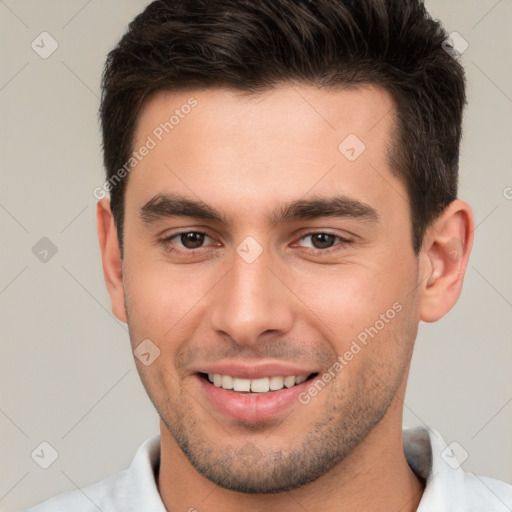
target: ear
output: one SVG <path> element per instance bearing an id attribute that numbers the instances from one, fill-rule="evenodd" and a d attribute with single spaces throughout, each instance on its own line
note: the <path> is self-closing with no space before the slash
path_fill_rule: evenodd
<path id="1" fill-rule="evenodd" d="M 435 322 L 444 316 L 455 304 L 459 297 L 473 242 L 474 221 L 472 211 L 468 204 L 458 199 L 452 202 L 426 232 L 420 253 L 420 270 L 421 288 L 420 319 L 426 322 Z"/>
<path id="2" fill-rule="evenodd" d="M 102 259 L 102 263 L 105 282 L 111 299 L 112 311 L 116 318 L 123 322 L 127 323 L 127 319 L 125 306 L 122 267 L 122 262 L 117 234 L 113 216 L 110 207 L 110 199 L 105 198 L 97 202 L 97 230 Z"/>

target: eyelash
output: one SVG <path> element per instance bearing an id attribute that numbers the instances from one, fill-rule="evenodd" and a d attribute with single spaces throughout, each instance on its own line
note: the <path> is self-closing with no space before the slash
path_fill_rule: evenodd
<path id="1" fill-rule="evenodd" d="M 338 243 L 336 243 L 332 246 L 325 249 L 307 248 L 309 252 L 316 255 L 330 253 L 338 250 L 342 250 L 352 243 L 354 241 L 336 234 L 325 231 L 315 231 L 302 235 L 299 239 L 299 241 L 311 236 L 321 234 L 334 236 Z M 177 249 L 172 246 L 172 240 L 176 239 L 185 234 L 192 233 L 203 235 L 210 238 L 214 238 L 203 231 L 185 231 L 179 232 L 158 241 L 165 246 L 166 251 L 173 253 L 174 252 L 184 252 L 188 254 L 193 254 L 206 248 L 207 247 L 200 247 L 196 249 L 186 249 L 188 248 Z"/>
<path id="2" fill-rule="evenodd" d="M 348 239 L 334 233 L 326 231 L 315 231 L 302 235 L 299 239 L 299 241 L 312 236 L 320 234 L 332 236 L 336 238 L 334 245 L 325 249 L 320 249 L 308 247 L 309 248 L 303 248 L 308 250 L 311 253 L 316 255 L 325 254 L 331 254 L 329 253 L 345 249 L 348 246 L 353 243 L 353 240 Z"/>
<path id="3" fill-rule="evenodd" d="M 212 238 L 207 232 L 201 231 L 190 230 L 188 231 L 184 231 L 176 233 L 168 237 L 162 238 L 164 239 L 159 240 L 165 247 L 166 251 L 171 252 L 183 252 L 193 254 L 206 248 L 204 247 L 200 247 L 196 249 L 188 249 L 184 247 L 179 249 L 175 249 L 172 245 L 172 240 L 178 238 L 182 235 L 192 233 L 203 235 L 207 237 Z"/>

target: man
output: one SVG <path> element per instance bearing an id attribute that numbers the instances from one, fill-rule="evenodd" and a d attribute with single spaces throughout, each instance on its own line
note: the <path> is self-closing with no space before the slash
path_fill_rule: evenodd
<path id="1" fill-rule="evenodd" d="M 186 1 L 166 0 L 152 3 L 131 24 L 127 33 L 109 56 L 104 73 L 101 111 L 108 198 L 97 202 L 98 231 L 105 278 L 115 316 L 127 323 L 140 377 L 161 418 L 160 435 L 143 443 L 129 469 L 87 488 L 63 494 L 29 510 L 176 511 L 347 511 L 511 511 L 511 485 L 469 474 L 443 460 L 446 444 L 435 430 L 420 428 L 402 431 L 402 411 L 409 366 L 419 321 L 434 322 L 443 317 L 458 300 L 473 240 L 474 223 L 470 207 L 457 197 L 458 158 L 465 90 L 463 70 L 446 44 L 447 35 L 418 0 L 254 0 Z"/>

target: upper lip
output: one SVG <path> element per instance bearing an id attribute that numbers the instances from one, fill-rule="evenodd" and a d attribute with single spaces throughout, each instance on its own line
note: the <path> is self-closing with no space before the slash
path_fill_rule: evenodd
<path id="1" fill-rule="evenodd" d="M 228 375 L 233 377 L 249 379 L 256 379 L 277 376 L 295 376 L 308 375 L 317 372 L 317 369 L 313 369 L 309 366 L 303 366 L 287 364 L 282 362 L 256 360 L 256 361 L 245 360 L 243 361 L 226 361 L 201 365 L 194 369 L 194 373 L 198 373 Z"/>

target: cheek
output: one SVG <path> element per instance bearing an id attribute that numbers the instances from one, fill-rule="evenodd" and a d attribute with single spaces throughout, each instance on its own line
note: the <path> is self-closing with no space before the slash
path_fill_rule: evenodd
<path id="1" fill-rule="evenodd" d="M 126 259 L 124 267 L 125 277 L 125 290 L 127 307 L 130 320 L 130 329 L 137 337 L 148 338 L 162 341 L 172 335 L 175 337 L 177 331 L 181 331 L 191 325 L 191 320 L 196 317 L 201 308 L 201 301 L 213 287 L 216 274 L 205 268 L 194 267 L 194 269 L 171 265 L 167 262 L 160 259 L 151 261 L 147 259 L 131 257 Z"/>
<path id="2" fill-rule="evenodd" d="M 330 269 L 318 267 L 310 275 L 304 274 L 295 277 L 294 289 L 304 305 L 303 312 L 331 344 L 337 354 L 342 354 L 349 349 L 352 341 L 358 339 L 363 343 L 375 337 L 384 338 L 392 333 L 393 329 L 399 326 L 403 316 L 404 304 L 412 299 L 410 292 L 414 283 L 414 268 L 407 268 L 406 262 L 398 263 L 399 268 L 394 268 L 389 264 L 369 265 L 357 264 L 339 265 Z"/>

